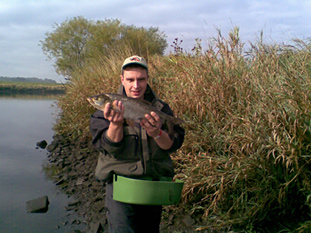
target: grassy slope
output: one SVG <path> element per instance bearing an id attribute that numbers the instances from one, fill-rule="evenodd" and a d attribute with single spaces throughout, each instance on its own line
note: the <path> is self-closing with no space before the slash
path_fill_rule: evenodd
<path id="1" fill-rule="evenodd" d="M 311 224 L 304 219 L 309 213 L 311 186 L 310 148 L 311 140 L 311 104 L 310 51 L 307 47 L 299 46 L 289 48 L 276 45 L 253 44 L 247 54 L 243 53 L 244 45 L 240 43 L 236 32 L 231 32 L 228 39 L 218 36 L 204 53 L 198 49 L 192 55 L 181 53 L 164 57 L 149 57 L 151 85 L 158 93 L 161 98 L 170 104 L 176 115 L 187 121 L 185 126 L 187 134 L 184 146 L 173 157 L 176 167 L 177 176 L 185 181 L 182 210 L 201 216 L 208 222 L 201 229 L 215 230 L 250 229 L 261 232 L 269 231 L 268 225 L 275 228 L 281 227 L 301 232 Z M 94 60 L 82 70 L 77 70 L 67 87 L 67 95 L 60 98 L 59 103 L 63 113 L 61 119 L 56 126 L 58 133 L 69 134 L 75 139 L 90 140 L 88 128 L 90 114 L 95 110 L 86 102 L 86 97 L 103 92 L 115 92 L 119 84 L 119 69 L 124 57 L 129 56 L 128 52 L 120 51 L 120 53 Z M 292 218 L 292 222 L 284 221 Z"/>

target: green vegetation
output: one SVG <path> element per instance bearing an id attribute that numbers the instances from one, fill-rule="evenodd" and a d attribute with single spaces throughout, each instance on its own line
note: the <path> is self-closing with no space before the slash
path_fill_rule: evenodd
<path id="1" fill-rule="evenodd" d="M 34 77 L 26 77 L 28 78 L 22 77 L 4 77 L 0 76 L 0 82 L 24 82 L 29 83 L 27 82 L 34 83 L 51 83 L 56 84 L 56 82 L 55 80 L 44 78 L 46 79 L 41 79 Z"/>
<path id="2" fill-rule="evenodd" d="M 196 230 L 222 232 L 306 232 L 310 229 L 311 163 L 311 46 L 303 41 L 295 40 L 295 45 L 290 46 L 274 44 L 264 44 L 262 40 L 247 46 L 240 41 L 239 31 L 236 27 L 229 34 L 227 39 L 220 34 L 215 38 L 211 38 L 209 47 L 203 52 L 199 40 L 190 54 L 183 51 L 179 42 L 175 43 L 175 53 L 167 56 L 156 53 L 147 55 L 150 68 L 150 82 L 161 98 L 170 104 L 176 115 L 188 122 L 184 126 L 187 133 L 184 145 L 173 157 L 176 167 L 177 177 L 185 181 L 182 204 L 178 209 L 202 217 L 206 223 Z M 71 140 L 91 141 L 88 128 L 90 114 L 95 110 L 86 102 L 86 97 L 103 92 L 116 92 L 119 82 L 120 67 L 125 57 L 134 54 L 142 55 L 132 47 L 125 50 L 123 46 L 114 48 L 113 52 L 99 54 L 93 59 L 82 66 L 76 66 L 70 72 L 70 81 L 67 85 L 67 94 L 61 97 L 58 104 L 62 111 L 61 116 L 55 128 L 58 134 L 68 135 Z M 173 211 L 177 207 L 170 207 Z"/>
<path id="3" fill-rule="evenodd" d="M 131 47 L 133 50 L 146 57 L 149 54 L 163 54 L 167 45 L 164 33 L 155 28 L 152 27 L 148 29 L 124 25 L 118 20 L 93 21 L 80 17 L 76 17 L 70 20 L 67 20 L 60 25 L 54 25 L 54 31 L 50 33 L 46 33 L 46 38 L 41 43 L 43 51 L 49 58 L 55 60 L 55 67 L 57 72 L 71 79 L 72 74 L 76 69 L 86 67 L 88 63 L 91 63 L 99 57 L 108 53 L 113 53 L 115 48 L 124 49 Z"/>
<path id="4" fill-rule="evenodd" d="M 48 83 L 42 82 L 35 82 L 13 81 L 1 81 L 0 79 L 0 96 L 21 95 L 45 95 L 60 94 L 64 94 L 65 92 L 65 86 L 62 84 L 54 83 L 46 82 Z"/>

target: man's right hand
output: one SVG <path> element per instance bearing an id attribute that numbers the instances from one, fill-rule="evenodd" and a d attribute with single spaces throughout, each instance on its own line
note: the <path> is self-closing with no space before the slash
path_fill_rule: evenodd
<path id="1" fill-rule="evenodd" d="M 124 119 L 123 115 L 124 113 L 124 107 L 121 101 L 119 101 L 115 100 L 113 103 L 113 109 L 110 103 L 107 103 L 104 109 L 103 113 L 105 118 L 111 122 L 112 124 L 119 125 L 123 125 Z M 121 109 L 119 110 L 112 110 L 114 109 Z"/>
<path id="2" fill-rule="evenodd" d="M 110 121 L 110 123 L 109 127 L 107 131 L 107 136 L 110 140 L 114 142 L 118 142 L 122 140 L 123 136 L 123 130 L 124 116 L 123 118 L 124 111 L 124 107 L 121 101 L 119 101 L 115 100 L 113 103 L 114 109 L 120 109 L 120 111 L 114 110 L 113 110 L 111 105 L 110 103 L 106 104 L 106 105 L 103 112 L 106 119 Z"/>

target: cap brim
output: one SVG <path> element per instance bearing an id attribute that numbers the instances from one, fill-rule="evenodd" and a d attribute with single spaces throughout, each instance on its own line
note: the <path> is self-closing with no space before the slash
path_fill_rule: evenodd
<path id="1" fill-rule="evenodd" d="M 147 69 L 149 68 L 145 65 L 141 63 L 137 62 L 130 62 L 132 63 L 125 64 L 122 68 L 122 69 L 126 68 L 126 67 L 131 65 L 134 64 L 138 65 L 146 69 Z"/>

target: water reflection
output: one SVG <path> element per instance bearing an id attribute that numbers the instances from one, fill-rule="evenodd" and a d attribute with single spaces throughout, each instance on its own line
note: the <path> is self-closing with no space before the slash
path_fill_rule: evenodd
<path id="1" fill-rule="evenodd" d="M 61 224 L 67 221 L 65 208 L 70 200 L 65 195 L 60 193 L 52 182 L 46 179 L 42 170 L 42 166 L 47 156 L 46 150 L 36 149 L 36 142 L 46 140 L 49 144 L 52 140 L 53 132 L 52 127 L 55 120 L 52 114 L 56 109 L 50 106 L 55 103 L 55 100 L 47 99 L 32 99 L 8 98 L 0 98 L 0 185 L 1 189 L 0 194 L 0 232 L 60 232 L 59 226 L 62 228 L 61 232 L 67 232 Z M 49 210 L 46 214 L 34 214 L 26 213 L 26 201 L 48 195 L 50 201 Z"/>

